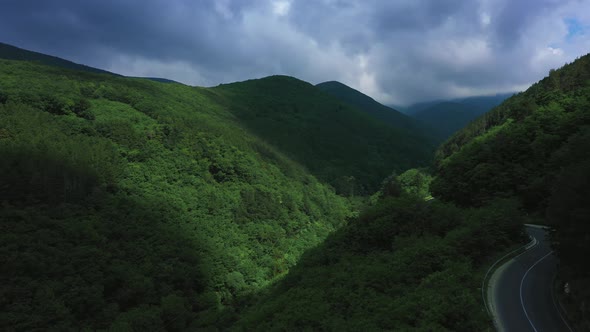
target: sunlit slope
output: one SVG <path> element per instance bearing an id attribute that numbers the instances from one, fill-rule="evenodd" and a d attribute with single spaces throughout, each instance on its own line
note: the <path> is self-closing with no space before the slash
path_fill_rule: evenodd
<path id="1" fill-rule="evenodd" d="M 214 324 L 218 313 L 233 305 L 236 297 L 261 289 L 292 266 L 303 251 L 317 244 L 345 221 L 349 213 L 348 203 L 273 146 L 249 132 L 225 106 L 211 99 L 203 89 L 44 66 L 25 62 L 0 60 L 0 189 L 2 232 L 2 307 L 6 308 L 0 317 L 0 327 L 27 330 L 42 329 L 50 325 L 61 330 L 88 328 L 183 330 Z"/>

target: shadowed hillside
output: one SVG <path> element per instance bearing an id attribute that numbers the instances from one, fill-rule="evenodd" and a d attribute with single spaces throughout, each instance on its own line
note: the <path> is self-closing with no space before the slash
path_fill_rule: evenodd
<path id="1" fill-rule="evenodd" d="M 513 94 L 500 94 L 493 96 L 481 96 L 458 99 L 446 101 L 440 101 L 421 103 L 410 106 L 407 111 L 410 116 L 438 132 L 443 141 L 445 140 L 458 130 L 463 128 L 479 116 L 489 111 Z"/>
<path id="2" fill-rule="evenodd" d="M 386 123 L 399 130 L 404 130 L 408 133 L 420 128 L 420 124 L 416 122 L 409 117 L 392 108 L 386 106 L 379 103 L 372 98 L 339 82 L 333 81 L 317 84 L 316 86 L 331 95 L 342 101 L 359 109 L 376 118 L 381 120 Z M 428 136 L 425 132 L 421 133 L 412 133 L 415 135 L 419 135 Z"/>
<path id="3" fill-rule="evenodd" d="M 425 137 L 389 125 L 360 110 L 338 100 L 310 84 L 291 77 L 281 76 L 274 76 L 266 78 L 224 85 L 211 89 L 216 97 L 244 124 L 255 134 L 299 162 L 319 178 L 332 184 L 339 193 L 350 194 L 355 192 L 364 194 L 373 192 L 384 178 L 393 170 L 402 171 L 413 167 L 427 165 L 430 161 L 433 144 Z"/>

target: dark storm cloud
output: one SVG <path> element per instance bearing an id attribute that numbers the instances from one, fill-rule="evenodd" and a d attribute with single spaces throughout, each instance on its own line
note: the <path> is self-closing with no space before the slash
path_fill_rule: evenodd
<path id="1" fill-rule="evenodd" d="M 40 46 L 57 52 L 74 54 L 101 49 L 111 49 L 128 54 L 142 54 L 161 59 L 171 58 L 192 59 L 208 62 L 223 55 L 217 52 L 215 45 L 223 41 L 218 38 L 226 34 L 225 27 L 230 26 L 233 22 L 224 22 L 224 18 L 216 12 L 213 1 L 200 1 L 198 8 L 189 1 L 176 1 L 133 0 L 119 1 L 115 0 L 99 1 L 47 1 L 19 0 L 11 2 L 2 15 L 2 31 L 13 30 L 9 35 L 13 40 Z"/>
<path id="2" fill-rule="evenodd" d="M 588 51 L 590 45 L 588 35 L 569 36 L 566 21 L 574 20 L 588 26 L 590 9 L 587 1 L 539 0 L 295 0 L 201 0 L 105 0 L 101 1 L 57 0 L 3 0 L 0 5 L 0 41 L 70 59 L 90 65 L 130 75 L 161 76 L 193 84 L 208 85 L 274 74 L 289 74 L 314 83 L 327 80 L 340 80 L 385 102 L 404 103 L 428 99 L 507 91 L 523 88 L 542 77 L 547 71 Z"/>

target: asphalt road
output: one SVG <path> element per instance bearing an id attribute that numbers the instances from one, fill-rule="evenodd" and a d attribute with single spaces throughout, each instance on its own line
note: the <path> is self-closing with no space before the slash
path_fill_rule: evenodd
<path id="1" fill-rule="evenodd" d="M 572 331 L 557 308 L 558 304 L 554 300 L 552 284 L 556 272 L 558 260 L 549 246 L 544 229 L 527 226 L 527 233 L 538 240 L 536 244 L 528 250 L 507 262 L 495 271 L 490 280 L 490 287 L 488 296 L 497 327 L 500 331 L 537 332 L 552 331 L 550 332 Z"/>

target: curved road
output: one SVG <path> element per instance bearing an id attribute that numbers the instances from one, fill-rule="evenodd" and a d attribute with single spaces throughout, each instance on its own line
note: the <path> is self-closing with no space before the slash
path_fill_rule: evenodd
<path id="1" fill-rule="evenodd" d="M 488 291 L 488 297 L 491 309 L 495 319 L 496 326 L 499 331 L 539 332 L 548 331 L 557 332 L 562 331 L 567 332 L 572 330 L 558 309 L 554 297 L 552 284 L 556 272 L 558 259 L 552 252 L 544 229 L 527 225 L 526 230 L 529 235 L 537 240 L 534 246 L 504 264 L 495 271 L 490 280 L 490 287 Z"/>

